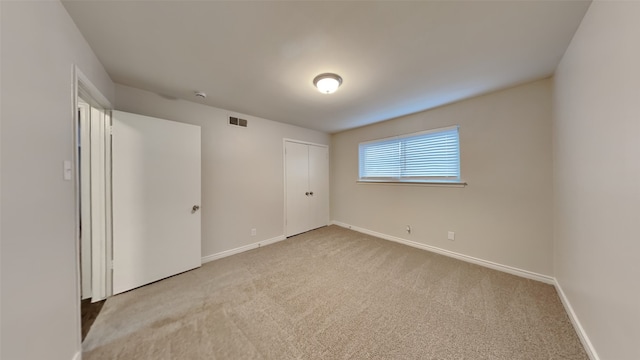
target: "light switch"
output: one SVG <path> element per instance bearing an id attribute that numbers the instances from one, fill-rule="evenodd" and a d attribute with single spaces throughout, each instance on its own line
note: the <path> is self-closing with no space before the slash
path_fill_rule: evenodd
<path id="1" fill-rule="evenodd" d="M 454 241 L 455 239 L 455 233 L 452 231 L 448 231 L 448 240 Z"/>
<path id="2" fill-rule="evenodd" d="M 69 181 L 73 180 L 72 179 L 72 168 L 71 161 L 69 160 L 65 160 L 63 163 L 63 176 L 64 180 Z"/>

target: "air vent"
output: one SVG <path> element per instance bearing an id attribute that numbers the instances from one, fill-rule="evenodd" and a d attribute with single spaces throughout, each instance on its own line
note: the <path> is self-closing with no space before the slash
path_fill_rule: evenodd
<path id="1" fill-rule="evenodd" d="M 229 116 L 229 122 L 228 124 L 230 125 L 242 127 L 247 127 L 248 125 L 248 121 L 245 119 L 243 119 L 236 117 Z"/>

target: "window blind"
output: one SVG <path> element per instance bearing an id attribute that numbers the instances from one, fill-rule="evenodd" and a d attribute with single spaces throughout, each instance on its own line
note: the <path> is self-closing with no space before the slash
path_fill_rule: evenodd
<path id="1" fill-rule="evenodd" d="M 460 181 L 459 126 L 433 130 L 390 138 L 359 143 L 359 179 L 363 181 L 430 181 L 453 182 Z"/>

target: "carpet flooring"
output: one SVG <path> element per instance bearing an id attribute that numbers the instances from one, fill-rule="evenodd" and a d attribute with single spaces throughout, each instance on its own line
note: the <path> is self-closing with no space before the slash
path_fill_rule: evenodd
<path id="1" fill-rule="evenodd" d="M 553 287 L 548 285 L 380 239 L 335 226 L 330 226 L 299 235 L 278 243 L 207 263 L 200 268 L 108 299 L 83 344 L 84 360 L 244 359 L 588 359 Z"/>

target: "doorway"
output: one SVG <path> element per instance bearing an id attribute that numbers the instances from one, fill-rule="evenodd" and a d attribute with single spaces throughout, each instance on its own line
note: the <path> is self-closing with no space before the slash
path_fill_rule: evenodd
<path id="1" fill-rule="evenodd" d="M 74 107 L 74 125 L 77 210 L 78 300 L 79 324 L 85 325 L 98 315 L 95 304 L 111 296 L 201 266 L 201 224 L 200 219 L 201 183 L 201 132 L 199 126 L 112 110 L 110 104 L 84 77 L 80 71 L 76 71 L 76 92 Z"/>
<path id="2" fill-rule="evenodd" d="M 79 321 L 83 338 L 98 314 L 104 301 L 111 293 L 111 274 L 109 270 L 111 255 L 111 139 L 111 105 L 104 97 L 86 78 L 76 67 L 75 71 L 74 136 L 75 149 L 74 153 L 76 193 L 76 238 L 78 262 L 79 302 Z"/>

